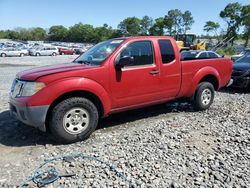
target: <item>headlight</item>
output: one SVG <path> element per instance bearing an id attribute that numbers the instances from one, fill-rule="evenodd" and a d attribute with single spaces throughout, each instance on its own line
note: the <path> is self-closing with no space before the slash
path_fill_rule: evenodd
<path id="1" fill-rule="evenodd" d="M 21 90 L 20 95 L 21 96 L 26 97 L 34 95 L 36 93 L 42 89 L 46 86 L 44 83 L 40 82 L 25 82 Z"/>

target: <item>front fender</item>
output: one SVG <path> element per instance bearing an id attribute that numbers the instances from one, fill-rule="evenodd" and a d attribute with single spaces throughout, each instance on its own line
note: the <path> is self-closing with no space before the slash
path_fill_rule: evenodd
<path id="1" fill-rule="evenodd" d="M 59 97 L 67 93 L 75 91 L 86 91 L 91 93 L 95 95 L 99 98 L 103 105 L 104 110 L 104 114 L 108 114 L 108 113 L 111 109 L 111 101 L 107 91 L 97 82 L 96 81 L 85 78 L 79 77 L 76 77 L 72 78 L 68 78 L 51 83 L 44 88 L 33 96 L 31 98 L 28 102 L 27 105 L 29 106 L 33 106 L 50 105 Z"/>
<path id="2" fill-rule="evenodd" d="M 204 67 L 198 71 L 194 76 L 193 78 L 191 90 L 193 94 L 194 94 L 198 85 L 202 79 L 203 78 L 206 76 L 210 75 L 215 76 L 218 81 L 220 87 L 221 83 L 221 79 L 219 73 L 215 68 L 211 67 Z"/>

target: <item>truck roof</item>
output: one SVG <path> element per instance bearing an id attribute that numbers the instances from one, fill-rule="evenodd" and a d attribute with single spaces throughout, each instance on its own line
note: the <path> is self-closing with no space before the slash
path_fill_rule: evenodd
<path id="1" fill-rule="evenodd" d="M 159 39 L 157 38 L 161 39 L 162 38 L 171 39 L 169 38 L 174 39 L 170 36 L 132 36 L 128 37 L 124 37 L 114 38 L 116 40 L 120 40 L 135 39 Z"/>

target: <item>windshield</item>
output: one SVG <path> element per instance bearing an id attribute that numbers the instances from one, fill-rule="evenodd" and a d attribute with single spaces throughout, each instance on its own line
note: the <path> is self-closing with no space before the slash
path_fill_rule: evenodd
<path id="1" fill-rule="evenodd" d="M 244 56 L 238 59 L 235 63 L 250 63 L 250 53 L 249 53 Z"/>
<path id="2" fill-rule="evenodd" d="M 73 62 L 75 63 L 81 63 L 93 65 L 101 65 L 112 52 L 125 40 L 116 39 L 112 39 L 114 40 L 110 40 L 102 42 L 96 45 L 80 56 Z"/>

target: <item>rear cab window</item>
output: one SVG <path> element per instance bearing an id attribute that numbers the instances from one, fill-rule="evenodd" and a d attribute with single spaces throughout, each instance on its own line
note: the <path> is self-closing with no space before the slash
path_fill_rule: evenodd
<path id="1" fill-rule="evenodd" d="M 175 60 L 175 54 L 172 44 L 170 40 L 164 39 L 165 40 L 160 40 L 158 41 L 160 49 L 161 56 L 162 62 L 163 64 L 167 64 L 170 63 Z"/>

